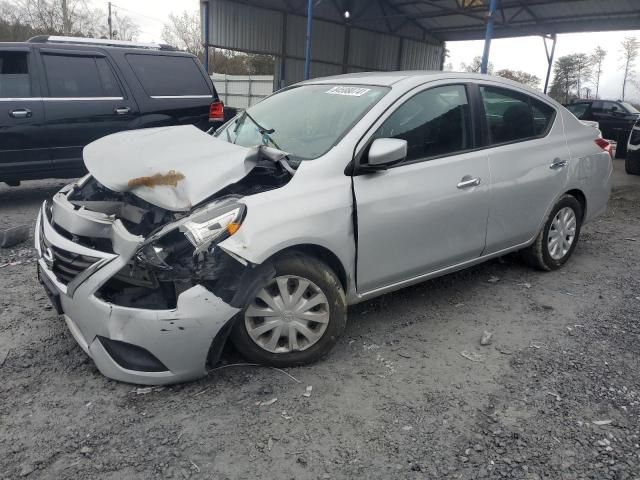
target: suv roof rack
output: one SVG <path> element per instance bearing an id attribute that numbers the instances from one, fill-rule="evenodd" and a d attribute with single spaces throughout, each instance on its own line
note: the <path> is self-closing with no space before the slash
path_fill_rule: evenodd
<path id="1" fill-rule="evenodd" d="M 94 45 L 129 48 L 137 48 L 161 50 L 176 51 L 179 49 L 167 44 L 153 43 L 145 43 L 130 41 L 107 39 L 102 39 L 78 37 L 59 36 L 47 35 L 41 35 L 32 37 L 27 41 L 31 43 L 48 43 L 71 44 Z"/>

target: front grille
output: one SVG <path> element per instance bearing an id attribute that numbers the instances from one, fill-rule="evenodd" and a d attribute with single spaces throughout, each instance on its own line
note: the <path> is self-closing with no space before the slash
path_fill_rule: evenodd
<path id="1" fill-rule="evenodd" d="M 54 258 L 53 265 L 51 269 L 59 281 L 66 285 L 74 278 L 99 260 L 99 258 L 90 256 L 82 255 L 66 251 L 57 247 L 52 246 L 51 248 Z"/>
<path id="2" fill-rule="evenodd" d="M 58 281 L 66 285 L 79 274 L 98 261 L 99 257 L 87 256 L 71 252 L 52 245 L 46 238 L 42 229 L 40 235 L 40 245 L 43 257 L 48 266 L 54 274 Z"/>

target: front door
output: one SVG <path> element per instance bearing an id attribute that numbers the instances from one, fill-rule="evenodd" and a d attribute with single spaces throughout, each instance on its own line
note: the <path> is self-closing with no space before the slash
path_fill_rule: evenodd
<path id="1" fill-rule="evenodd" d="M 135 127 L 139 114 L 137 105 L 118 78 L 112 64 L 106 56 L 98 52 L 71 52 L 67 50 L 59 50 L 41 49 L 41 57 L 46 80 L 47 94 L 44 99 L 46 126 L 46 142 L 50 149 L 53 166 L 59 176 L 65 173 L 74 176 L 84 171 L 82 160 L 82 149 L 89 143 L 109 134 Z"/>
<path id="2" fill-rule="evenodd" d="M 0 48 L 0 181 L 15 181 L 35 176 L 50 168 L 48 152 L 43 141 L 43 105 L 37 80 L 35 59 L 28 49 L 12 48 Z"/>
<path id="3" fill-rule="evenodd" d="M 488 158 L 485 151 L 473 151 L 475 143 L 466 85 L 443 85 L 423 90 L 412 96 L 379 122 L 379 126 L 369 141 L 378 138 L 400 138 L 408 141 L 408 155 L 406 160 L 383 171 L 353 176 L 357 216 L 358 235 L 357 284 L 359 292 L 363 293 L 398 283 L 479 257 L 484 249 L 490 190 Z M 366 154 L 361 161 L 366 162 Z"/>

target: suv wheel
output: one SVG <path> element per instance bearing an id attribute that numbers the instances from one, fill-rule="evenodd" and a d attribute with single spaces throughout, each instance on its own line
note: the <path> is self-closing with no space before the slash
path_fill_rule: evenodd
<path id="1" fill-rule="evenodd" d="M 276 276 L 269 284 L 264 286 L 239 315 L 232 330 L 232 340 L 239 351 L 250 361 L 279 367 L 296 366 L 316 361 L 326 354 L 332 348 L 343 331 L 346 323 L 346 302 L 343 289 L 335 273 L 323 263 L 313 258 L 300 255 L 288 255 L 275 261 Z"/>
<path id="2" fill-rule="evenodd" d="M 582 207 L 575 197 L 567 194 L 563 196 L 553 208 L 543 228 L 532 245 L 524 251 L 524 259 L 531 265 L 542 270 L 556 270 L 566 263 L 574 251 L 579 237 L 583 212 Z"/>
<path id="3" fill-rule="evenodd" d="M 636 175 L 640 175 L 640 158 L 631 159 L 628 152 L 625 161 L 625 170 L 627 174 Z"/>

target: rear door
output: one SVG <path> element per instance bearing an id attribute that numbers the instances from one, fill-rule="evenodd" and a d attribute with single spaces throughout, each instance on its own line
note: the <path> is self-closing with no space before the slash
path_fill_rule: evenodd
<path id="1" fill-rule="evenodd" d="M 40 87 L 38 83 L 37 66 L 34 56 L 28 48 L 12 47 L 0 47 L 0 181 L 26 179 L 37 175 L 50 168 L 50 162 L 47 149 L 43 141 L 43 103 L 40 97 Z"/>
<path id="2" fill-rule="evenodd" d="M 89 143 L 106 135 L 120 131 L 135 128 L 139 115 L 137 104 L 120 80 L 112 63 L 105 54 L 98 51 L 78 51 L 47 49 L 41 49 L 40 56 L 46 84 L 45 88 L 44 105 L 46 127 L 45 142 L 50 149 L 53 166 L 59 176 L 66 174 L 73 176 L 85 171 L 82 161 L 82 149 Z"/>
<path id="3" fill-rule="evenodd" d="M 491 189 L 486 254 L 490 254 L 525 243 L 536 235 L 546 213 L 566 184 L 570 156 L 561 119 L 554 107 L 536 98 L 508 88 L 487 85 L 479 87 L 486 118 L 489 164 L 491 172 Z"/>
<path id="4" fill-rule="evenodd" d="M 142 102 L 141 107 L 144 114 L 142 120 L 145 126 L 186 125 L 191 124 L 203 130 L 209 129 L 209 109 L 211 104 L 217 97 L 211 80 L 195 57 L 188 55 L 179 55 L 169 52 L 142 52 L 136 53 L 126 53 L 126 64 L 130 67 L 132 77 L 131 86 L 136 89 L 136 97 Z"/>

